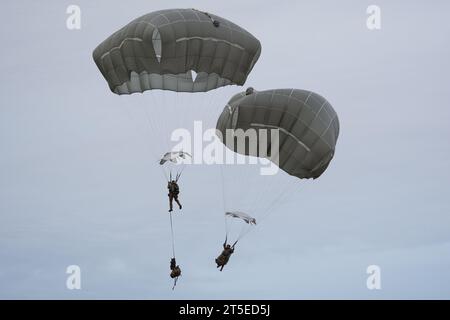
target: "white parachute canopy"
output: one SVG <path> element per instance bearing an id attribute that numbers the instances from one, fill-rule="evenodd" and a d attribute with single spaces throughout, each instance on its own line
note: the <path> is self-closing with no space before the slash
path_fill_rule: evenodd
<path id="1" fill-rule="evenodd" d="M 171 151 L 166 153 L 159 159 L 160 168 L 162 168 L 165 176 L 168 181 L 172 180 L 174 175 L 175 181 L 178 181 L 186 166 L 186 161 L 187 157 L 192 158 L 192 157 L 188 152 L 180 151 Z"/>
<path id="2" fill-rule="evenodd" d="M 186 159 L 186 156 L 192 157 L 189 153 L 182 151 L 175 151 L 173 152 L 166 152 L 160 160 L 159 164 L 162 165 L 163 165 L 168 161 L 169 161 L 176 164 L 180 161 L 180 162 L 185 159 Z"/>
<path id="3" fill-rule="evenodd" d="M 226 212 L 225 215 L 226 216 L 243 220 L 245 222 L 250 225 L 256 225 L 256 219 L 247 214 L 243 212 L 237 211 L 229 211 L 231 212 Z"/>

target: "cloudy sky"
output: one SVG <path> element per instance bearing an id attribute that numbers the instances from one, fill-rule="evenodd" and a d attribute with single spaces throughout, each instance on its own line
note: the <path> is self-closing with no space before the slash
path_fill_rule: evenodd
<path id="1" fill-rule="evenodd" d="M 449 1 L 399 1 L 233 1 L 6 1 L 2 4 L 0 37 L 3 47 L 0 64 L 3 80 L 0 89 L 0 298 L 96 299 L 100 298 L 151 299 L 206 299 L 413 298 L 450 298 L 450 95 L 449 91 L 450 47 Z M 162 133 L 171 126 L 191 127 L 194 120 L 203 120 L 211 126 L 230 96 L 243 89 L 236 86 L 217 91 L 205 98 L 154 94 L 119 97 L 111 93 L 92 59 L 92 50 L 113 32 L 140 15 L 162 9 L 191 7 L 218 14 L 247 29 L 262 42 L 262 54 L 246 83 L 260 90 L 275 88 L 299 88 L 315 91 L 328 99 L 339 115 L 341 130 L 335 157 L 325 174 L 316 181 L 295 181 L 281 174 L 257 184 L 258 177 L 242 176 L 243 168 L 197 165 L 187 167 L 181 182 L 184 210 L 174 218 L 177 258 L 184 272 L 174 292 L 167 270 L 171 249 L 165 182 L 153 154 L 165 145 L 142 121 L 143 109 L 151 112 Z M 243 239 L 223 273 L 217 271 L 214 262 L 224 237 L 223 209 L 243 200 L 256 216 L 264 216 L 263 222 Z M 66 289 L 66 267 L 77 264 L 81 268 L 82 290 Z M 81 30 L 66 29 L 66 9 L 71 3 L 81 7 Z M 381 7 L 381 30 L 368 30 L 366 8 L 373 3 Z M 367 290 L 367 266 L 378 265 L 381 270 L 381 290 Z M 273 195 L 276 190 L 286 190 L 281 198 Z"/>

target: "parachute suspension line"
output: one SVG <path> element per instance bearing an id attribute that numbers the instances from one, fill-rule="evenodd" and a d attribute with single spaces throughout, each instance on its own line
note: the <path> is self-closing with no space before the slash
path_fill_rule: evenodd
<path id="1" fill-rule="evenodd" d="M 205 112 L 204 123 L 212 126 L 210 127 L 215 129 L 218 117 L 222 111 L 225 103 L 226 103 L 225 96 L 227 92 L 228 87 L 222 87 L 215 89 L 211 95 L 210 95 L 207 107 L 208 112 L 206 114 Z M 221 101 L 218 105 L 218 100 Z"/>
<path id="2" fill-rule="evenodd" d="M 262 164 L 256 165 L 258 166 L 253 165 L 258 171 L 256 179 L 252 179 L 249 175 L 245 181 L 250 181 L 254 180 L 254 182 L 261 180 L 261 183 L 257 184 L 263 186 L 260 188 L 257 196 L 253 198 L 253 201 L 251 201 L 251 208 L 253 208 L 259 212 L 259 210 L 264 209 L 261 205 L 261 207 L 257 206 L 260 204 L 265 205 L 263 200 L 271 194 L 276 194 L 286 186 L 283 184 L 277 183 L 273 183 L 273 180 L 277 181 L 277 175 L 280 179 L 279 172 L 272 176 L 267 176 L 261 175 L 260 171 L 263 166 Z M 251 170 L 245 170 L 251 174 L 256 174 Z M 262 160 L 259 157 L 257 160 L 258 161 Z M 272 162 L 271 165 L 275 165 Z"/>
<path id="3" fill-rule="evenodd" d="M 126 110 L 126 114 L 131 123 L 133 128 L 135 129 L 137 134 L 141 136 L 146 147 L 146 149 L 148 149 L 150 154 L 158 161 L 159 159 L 159 155 L 157 155 L 147 142 L 148 137 L 147 136 L 145 132 L 136 125 L 136 121 L 133 117 L 131 111 L 132 105 L 127 101 L 125 106 L 124 109 Z M 163 175 L 166 177 L 164 170 L 162 170 Z"/>
<path id="4" fill-rule="evenodd" d="M 176 119 L 173 114 L 175 110 L 174 106 L 170 102 L 170 94 L 174 92 L 160 89 L 160 94 L 162 103 L 160 105 L 164 110 L 160 110 L 160 114 L 165 114 L 169 116 L 164 118 L 165 120 L 161 120 L 162 132 L 161 136 L 164 141 L 165 145 L 164 152 L 170 152 L 171 148 L 170 139 L 171 129 L 173 129 L 173 124 L 176 123 Z"/>
<path id="5" fill-rule="evenodd" d="M 246 234 L 248 233 L 247 229 L 246 231 L 247 227 L 245 224 L 241 227 L 241 229 L 240 233 L 239 233 L 236 241 L 235 244 Z M 252 228 L 247 228 L 250 229 Z"/>
<path id="6" fill-rule="evenodd" d="M 151 119 L 152 119 L 149 113 L 148 112 L 147 107 L 143 105 L 143 107 L 146 119 L 151 133 L 155 136 L 157 136 L 158 135 L 154 124 Z M 156 161 L 159 161 L 161 155 L 157 155 L 157 153 L 151 148 L 150 148 L 156 159 Z M 167 174 L 162 166 L 159 165 L 160 169 L 164 176 L 166 180 L 168 179 Z M 147 141 L 145 141 L 145 142 L 148 146 Z"/>
<path id="7" fill-rule="evenodd" d="M 216 101 L 217 97 L 220 92 L 216 92 L 220 89 L 216 89 L 209 97 L 207 104 L 207 108 L 208 112 L 204 114 L 206 114 L 206 116 L 203 121 L 205 125 L 209 127 L 211 124 L 211 128 L 215 128 L 215 124 L 213 124 L 213 119 L 216 118 L 217 120 L 216 107 Z"/>
<path id="8" fill-rule="evenodd" d="M 260 183 L 263 185 L 258 194 L 253 200 L 252 203 L 251 208 L 254 208 L 255 212 L 259 212 L 260 210 L 264 210 L 264 198 L 268 197 L 268 195 L 273 194 L 278 194 L 279 192 L 283 192 L 285 185 L 277 185 L 277 183 L 273 184 L 271 180 L 270 183 Z M 263 179 L 261 180 L 269 179 L 269 176 L 258 176 L 258 178 Z M 251 181 L 251 179 L 248 180 Z M 271 177 L 274 178 L 276 177 Z"/>
<path id="9" fill-rule="evenodd" d="M 292 193 L 294 189 L 290 188 L 295 182 L 295 180 L 291 180 L 289 183 L 284 186 L 279 193 L 272 201 L 262 212 L 260 216 L 258 224 L 260 224 L 272 213 L 272 209 L 283 199 Z M 242 236 L 241 238 L 245 236 L 252 231 L 253 228 L 249 228 Z"/>
<path id="10" fill-rule="evenodd" d="M 143 104 L 144 113 L 148 124 L 150 129 L 151 129 L 152 133 L 155 134 L 155 125 L 152 121 L 152 117 L 150 115 L 146 106 L 144 105 Z"/>
<path id="11" fill-rule="evenodd" d="M 261 187 L 257 195 L 250 201 L 251 205 L 249 211 L 251 211 L 258 215 L 258 216 L 267 209 L 268 205 L 266 204 L 270 201 L 264 201 L 265 198 L 272 199 L 278 199 L 280 195 L 284 194 L 285 190 L 288 186 L 288 182 L 286 182 L 281 179 L 281 184 L 278 178 L 283 178 L 279 176 L 279 172 L 272 176 L 263 176 L 258 172 L 256 178 L 250 176 L 246 177 L 242 177 L 242 181 L 252 181 Z M 258 165 L 258 166 L 253 165 L 258 171 L 262 166 Z M 255 174 L 252 170 L 245 170 L 250 173 Z M 278 195 L 274 198 L 269 195 Z"/>
<path id="12" fill-rule="evenodd" d="M 210 120 L 215 129 L 216 127 L 217 121 L 219 117 L 222 112 L 224 107 L 228 101 L 229 97 L 234 91 L 232 91 L 233 88 L 226 87 L 222 87 L 217 90 L 218 92 L 214 97 L 212 110 L 214 111 L 211 116 Z"/>
<path id="13" fill-rule="evenodd" d="M 162 171 L 164 176 L 167 181 L 168 181 L 168 177 L 166 172 L 165 172 L 163 168 L 161 168 L 161 172 Z"/>
<path id="14" fill-rule="evenodd" d="M 266 207 L 261 216 L 260 221 L 262 221 L 272 212 L 271 210 L 282 200 L 283 200 L 292 194 L 295 189 L 291 186 L 298 181 L 294 180 L 296 179 L 291 179 L 291 181 L 287 184 L 285 186 L 279 193 L 271 203 Z"/>
<path id="15" fill-rule="evenodd" d="M 125 103 L 126 104 L 124 108 L 122 108 L 126 110 L 126 114 L 131 123 L 133 128 L 135 128 L 137 134 L 141 136 L 144 140 L 145 143 L 146 136 L 145 132 L 142 130 L 138 129 L 138 127 L 133 123 L 137 122 L 133 119 L 133 116 L 130 110 L 131 110 L 132 106 L 127 100 Z M 152 155 L 153 153 L 153 156 L 156 156 L 153 151 L 147 143 L 146 146 L 149 150 Z"/>
<path id="16" fill-rule="evenodd" d="M 226 234 L 225 238 L 225 242 L 226 244 L 229 234 L 229 230 L 227 218 L 225 216 L 225 232 Z"/>
<path id="17" fill-rule="evenodd" d="M 152 118 L 148 112 L 147 108 L 143 105 L 142 105 L 147 122 L 150 129 L 150 133 L 154 136 L 149 138 L 150 142 L 154 137 L 158 136 L 158 132 L 157 132 L 155 123 L 152 120 Z M 159 161 L 161 156 L 161 155 L 157 153 L 159 152 L 152 149 L 153 150 L 153 154 L 155 154 L 156 160 L 157 161 Z M 166 177 L 167 175 L 162 167 L 161 169 Z M 160 121 L 156 121 L 157 124 Z"/>
<path id="18" fill-rule="evenodd" d="M 177 171 L 176 178 L 175 182 L 176 181 L 177 183 L 179 179 L 180 179 L 183 172 L 186 167 L 186 166 L 187 165 L 183 164 L 181 169 L 178 173 Z"/>
<path id="19" fill-rule="evenodd" d="M 152 112 L 155 114 L 160 114 L 158 109 L 159 104 L 156 100 L 156 96 L 155 98 L 154 94 L 153 90 L 150 90 L 150 96 L 153 103 L 151 106 L 153 109 L 158 111 L 159 112 Z M 160 124 L 161 122 L 156 120 L 153 125 L 154 131 L 155 132 L 153 132 L 155 136 L 159 134 L 160 130 Z M 145 109 L 145 106 L 144 107 Z"/>
<path id="20" fill-rule="evenodd" d="M 180 107 L 179 104 L 178 100 L 179 96 L 179 84 L 180 80 L 177 76 L 177 89 L 175 93 L 175 104 L 174 102 L 175 108 L 175 113 L 178 117 L 177 120 L 178 118 L 177 128 L 180 128 L 183 123 L 181 114 L 184 114 L 184 111 L 188 109 L 188 106 L 183 106 L 186 108 L 182 108 L 185 110 L 179 110 L 178 108 Z"/>
<path id="21" fill-rule="evenodd" d="M 225 97 L 226 96 L 229 89 L 229 88 L 225 87 L 221 87 L 214 91 L 215 93 L 212 98 L 210 102 L 210 108 L 211 112 L 209 112 L 209 116 L 207 122 L 207 123 L 212 126 L 210 127 L 214 129 L 216 128 L 217 120 L 223 109 L 224 105 L 227 101 Z"/>
<path id="22" fill-rule="evenodd" d="M 252 197 L 249 203 L 249 211 L 252 211 L 253 214 L 257 214 L 257 205 L 262 202 L 262 201 L 268 194 L 266 190 L 268 188 L 273 188 L 272 183 L 260 183 L 259 179 L 265 179 L 259 172 L 255 172 L 253 169 L 257 170 L 257 165 L 247 164 L 243 166 L 244 166 L 249 166 L 249 170 L 244 170 L 248 173 L 241 179 L 248 182 L 255 183 L 258 187 L 258 193 Z M 255 176 L 251 176 L 256 174 L 256 178 Z"/>
<path id="23" fill-rule="evenodd" d="M 165 105 L 162 105 L 162 101 L 160 97 L 158 99 L 158 94 L 165 94 L 162 92 L 157 92 L 161 90 L 150 90 L 150 95 L 153 101 L 153 113 L 159 115 L 159 119 L 156 119 L 154 125 L 154 131 L 153 135 L 152 140 L 155 141 L 155 146 L 157 150 L 156 152 L 161 154 L 158 156 L 160 156 L 166 152 L 168 143 L 167 142 L 165 134 L 164 125 L 166 121 L 162 119 L 165 114 L 162 110 L 166 110 Z"/>
<path id="24" fill-rule="evenodd" d="M 159 151 L 164 154 L 165 152 L 170 151 L 170 144 L 168 134 L 168 130 L 171 120 L 172 122 L 171 110 L 166 103 L 166 96 L 167 92 L 163 90 L 158 90 L 160 91 L 154 93 L 159 96 L 161 102 L 158 105 L 159 110 L 158 111 L 159 114 L 164 115 L 161 119 L 160 124 L 159 122 L 160 128 L 160 133 L 157 139 L 162 139 L 162 144 L 163 148 Z"/>
<path id="25" fill-rule="evenodd" d="M 220 178 L 222 185 L 222 195 L 223 213 L 225 225 L 226 239 L 227 239 L 229 231 L 228 224 L 227 216 L 225 215 L 226 211 L 226 198 L 225 193 L 224 176 L 223 169 L 223 165 L 224 164 L 220 165 L 221 179 Z"/>
<path id="26" fill-rule="evenodd" d="M 159 120 L 151 117 L 148 113 L 146 108 L 145 108 L 147 120 L 153 131 L 153 141 L 159 141 L 158 152 L 161 153 L 159 157 L 166 152 L 171 152 L 170 138 L 172 126 L 179 127 L 181 126 L 180 113 L 178 109 L 178 93 L 168 92 L 161 90 L 156 93 L 152 90 L 150 93 L 154 103 L 154 114 L 166 114 L 169 120 Z M 167 181 L 171 181 L 172 170 L 170 170 L 170 179 L 168 176 L 168 170 L 161 165 L 161 169 Z M 156 102 L 158 94 L 161 101 L 161 103 Z M 185 169 L 185 164 L 183 164 L 181 172 Z M 166 106 L 166 100 L 170 104 Z"/>
<path id="27" fill-rule="evenodd" d="M 175 245 L 174 234 L 173 225 L 172 216 L 172 212 L 169 212 L 170 221 L 171 233 L 172 250 L 173 259 L 174 258 L 176 257 L 175 252 Z"/>
<path id="28" fill-rule="evenodd" d="M 227 205 L 226 202 L 225 188 L 224 179 L 223 165 L 220 165 L 221 178 L 222 190 L 222 199 L 223 209 L 224 213 L 225 213 Z"/>

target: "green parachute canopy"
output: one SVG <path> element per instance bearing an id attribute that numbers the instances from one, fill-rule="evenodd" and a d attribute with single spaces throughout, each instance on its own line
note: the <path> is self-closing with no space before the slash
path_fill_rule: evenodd
<path id="1" fill-rule="evenodd" d="M 154 89 L 160 89 L 181 92 L 204 92 L 227 85 L 243 85 L 257 60 L 261 52 L 261 44 L 253 35 L 230 21 L 215 15 L 193 9 L 172 9 L 153 12 L 137 18 L 113 34 L 100 44 L 93 52 L 93 58 L 112 91 L 117 94 L 129 94 Z"/>
<path id="2" fill-rule="evenodd" d="M 239 93 L 232 97 L 224 109 L 217 122 L 216 128 L 220 139 L 228 148 L 237 153 L 250 156 L 273 155 L 276 150 L 270 150 L 271 144 L 267 144 L 267 150 L 255 150 L 247 145 L 248 139 L 244 148 L 239 148 L 235 141 L 235 136 L 227 139 L 227 128 L 234 132 L 238 129 L 245 131 L 249 129 L 255 129 L 258 133 L 255 137 L 260 138 L 259 131 L 263 129 L 279 129 L 279 159 L 277 165 L 288 174 L 301 178 L 317 178 L 325 171 L 334 155 L 337 140 L 339 133 L 339 122 L 336 112 L 325 98 L 313 92 L 299 89 L 278 89 L 257 92 L 250 88 L 245 92 Z M 262 149 L 258 140 L 258 149 Z"/>

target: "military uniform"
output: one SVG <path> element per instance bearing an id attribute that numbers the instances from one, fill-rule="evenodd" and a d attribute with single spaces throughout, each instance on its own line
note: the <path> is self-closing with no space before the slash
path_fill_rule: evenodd
<path id="1" fill-rule="evenodd" d="M 168 183 L 168 187 L 169 193 L 168 192 L 169 202 L 169 212 L 173 211 L 173 199 L 177 203 L 180 209 L 182 208 L 182 207 L 178 199 L 179 192 L 179 188 L 178 184 L 174 181 Z"/>
<path id="2" fill-rule="evenodd" d="M 222 267 L 221 270 L 223 269 L 223 268 L 228 262 L 231 255 L 234 251 L 234 247 L 230 247 L 229 245 L 225 245 L 225 244 L 223 245 L 224 249 L 220 255 L 215 259 L 216 265 L 217 263 L 217 268 Z"/>

